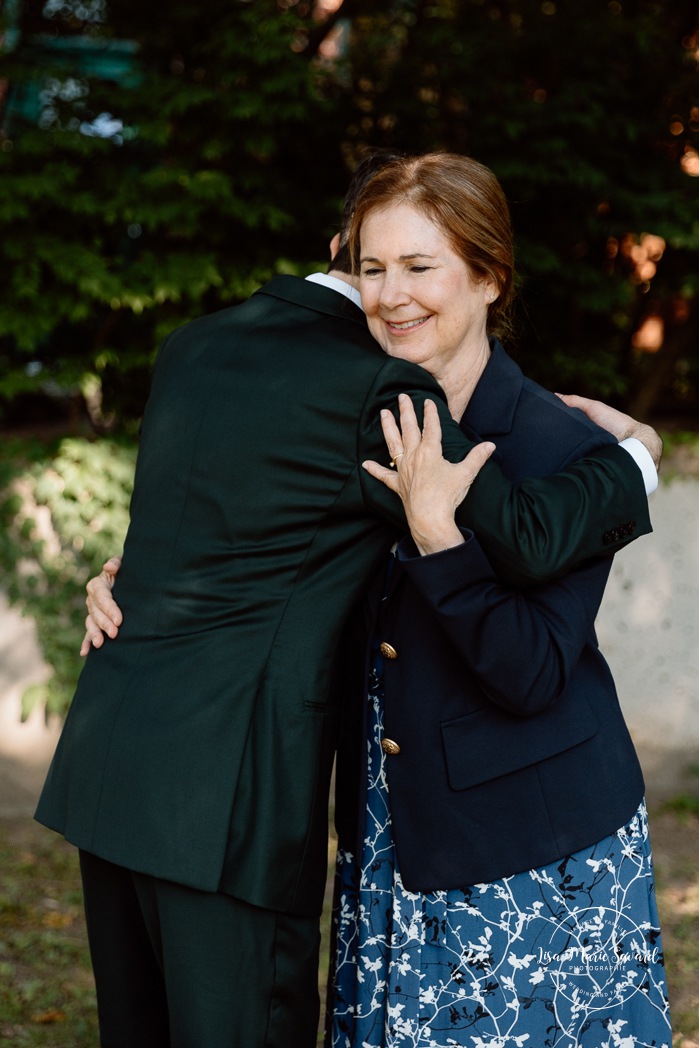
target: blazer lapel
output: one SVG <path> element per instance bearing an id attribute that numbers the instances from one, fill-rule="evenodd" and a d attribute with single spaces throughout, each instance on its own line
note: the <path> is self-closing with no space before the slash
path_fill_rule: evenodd
<path id="1" fill-rule="evenodd" d="M 515 413 L 524 380 L 523 374 L 515 362 L 508 356 L 498 340 L 491 339 L 491 355 L 460 422 L 460 427 L 470 439 L 480 441 L 497 437 L 497 435 L 509 433 L 513 427 Z"/>

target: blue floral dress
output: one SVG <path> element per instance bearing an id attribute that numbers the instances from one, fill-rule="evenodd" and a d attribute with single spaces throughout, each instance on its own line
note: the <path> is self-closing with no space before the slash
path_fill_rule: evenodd
<path id="1" fill-rule="evenodd" d="M 409 893 L 402 884 L 393 846 L 388 793 L 381 745 L 383 704 L 380 656 L 369 689 L 368 785 L 367 824 L 360 864 L 347 850 L 338 854 L 334 918 L 334 970 L 331 976 L 332 1011 L 326 1041 L 328 1048 L 631 1048 L 670 1048 L 672 1039 L 646 815 L 644 804 L 627 825 L 595 845 L 548 865 L 490 883 L 425 894 Z"/>

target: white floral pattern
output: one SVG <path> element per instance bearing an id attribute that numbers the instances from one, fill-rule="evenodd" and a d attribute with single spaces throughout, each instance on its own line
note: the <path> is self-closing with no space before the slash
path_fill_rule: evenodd
<path id="1" fill-rule="evenodd" d="M 335 955 L 332 982 L 333 1010 L 325 1043 L 332 1048 L 448 1048 L 670 1048 L 672 1040 L 645 805 L 627 825 L 594 846 L 545 867 L 486 884 L 423 895 L 405 891 L 396 865 L 381 740 L 383 704 L 379 672 L 373 673 L 370 689 L 367 822 L 361 870 L 346 850 L 338 855 L 334 921 Z"/>

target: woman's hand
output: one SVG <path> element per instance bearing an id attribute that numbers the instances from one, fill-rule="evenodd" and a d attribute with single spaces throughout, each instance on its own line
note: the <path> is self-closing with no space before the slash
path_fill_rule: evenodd
<path id="1" fill-rule="evenodd" d="M 399 495 L 403 502 L 410 531 L 420 553 L 425 555 L 458 545 L 465 541 L 454 519 L 455 509 L 463 501 L 479 471 L 493 452 L 495 445 L 489 442 L 478 444 L 461 463 L 449 463 L 442 455 L 441 426 L 436 405 L 431 401 L 425 401 L 423 428 L 421 433 L 411 398 L 403 393 L 399 398 L 400 429 L 391 411 L 381 411 L 382 427 L 394 468 L 388 469 L 373 461 L 364 461 L 363 466 L 369 473 Z"/>
<path id="2" fill-rule="evenodd" d="M 579 409 L 598 425 L 612 434 L 620 442 L 625 439 L 633 437 L 643 443 L 653 460 L 656 470 L 659 469 L 663 451 L 663 442 L 658 433 L 651 427 L 646 425 L 598 400 L 594 400 L 576 395 L 568 395 L 557 393 L 556 395 L 569 407 Z"/>
<path id="3" fill-rule="evenodd" d="M 114 556 L 104 563 L 101 574 L 88 580 L 86 588 L 87 592 L 86 601 L 88 615 L 85 621 L 86 633 L 81 646 L 80 655 L 87 656 L 91 646 L 98 648 L 104 643 L 105 632 L 112 639 L 116 637 L 123 618 L 121 611 L 111 595 L 114 582 L 122 563 L 122 556 Z"/>

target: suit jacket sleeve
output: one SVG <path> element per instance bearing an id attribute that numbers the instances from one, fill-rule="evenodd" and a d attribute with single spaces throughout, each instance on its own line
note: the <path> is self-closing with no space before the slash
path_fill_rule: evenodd
<path id="1" fill-rule="evenodd" d="M 483 467 L 457 513 L 458 524 L 474 531 L 501 580 L 522 587 L 559 577 L 587 559 L 611 553 L 652 530 L 642 474 L 629 454 L 615 444 L 591 451 L 564 470 L 547 478 L 527 480 L 518 485 L 507 479 L 493 458 Z M 388 465 L 388 456 L 378 416 L 383 407 L 396 411 L 398 393 L 407 392 L 415 403 L 419 419 L 425 398 L 435 400 L 441 416 L 444 456 L 451 461 L 460 461 L 474 445 L 449 415 L 442 389 L 421 368 L 390 357 L 381 369 L 366 400 L 358 428 L 357 460 L 374 459 Z M 405 529 L 406 523 L 399 497 L 365 472 L 360 466 L 360 482 L 366 506 Z"/>
<path id="2" fill-rule="evenodd" d="M 420 556 L 410 537 L 399 543 L 398 554 L 405 570 L 450 641 L 454 654 L 477 680 L 489 699 L 509 712 L 525 716 L 539 713 L 559 698 L 566 689 L 585 645 L 589 642 L 612 562 L 611 558 L 598 559 L 569 573 L 565 578 L 523 592 L 501 585 L 472 532 L 466 532 L 464 544 L 431 556 Z"/>

